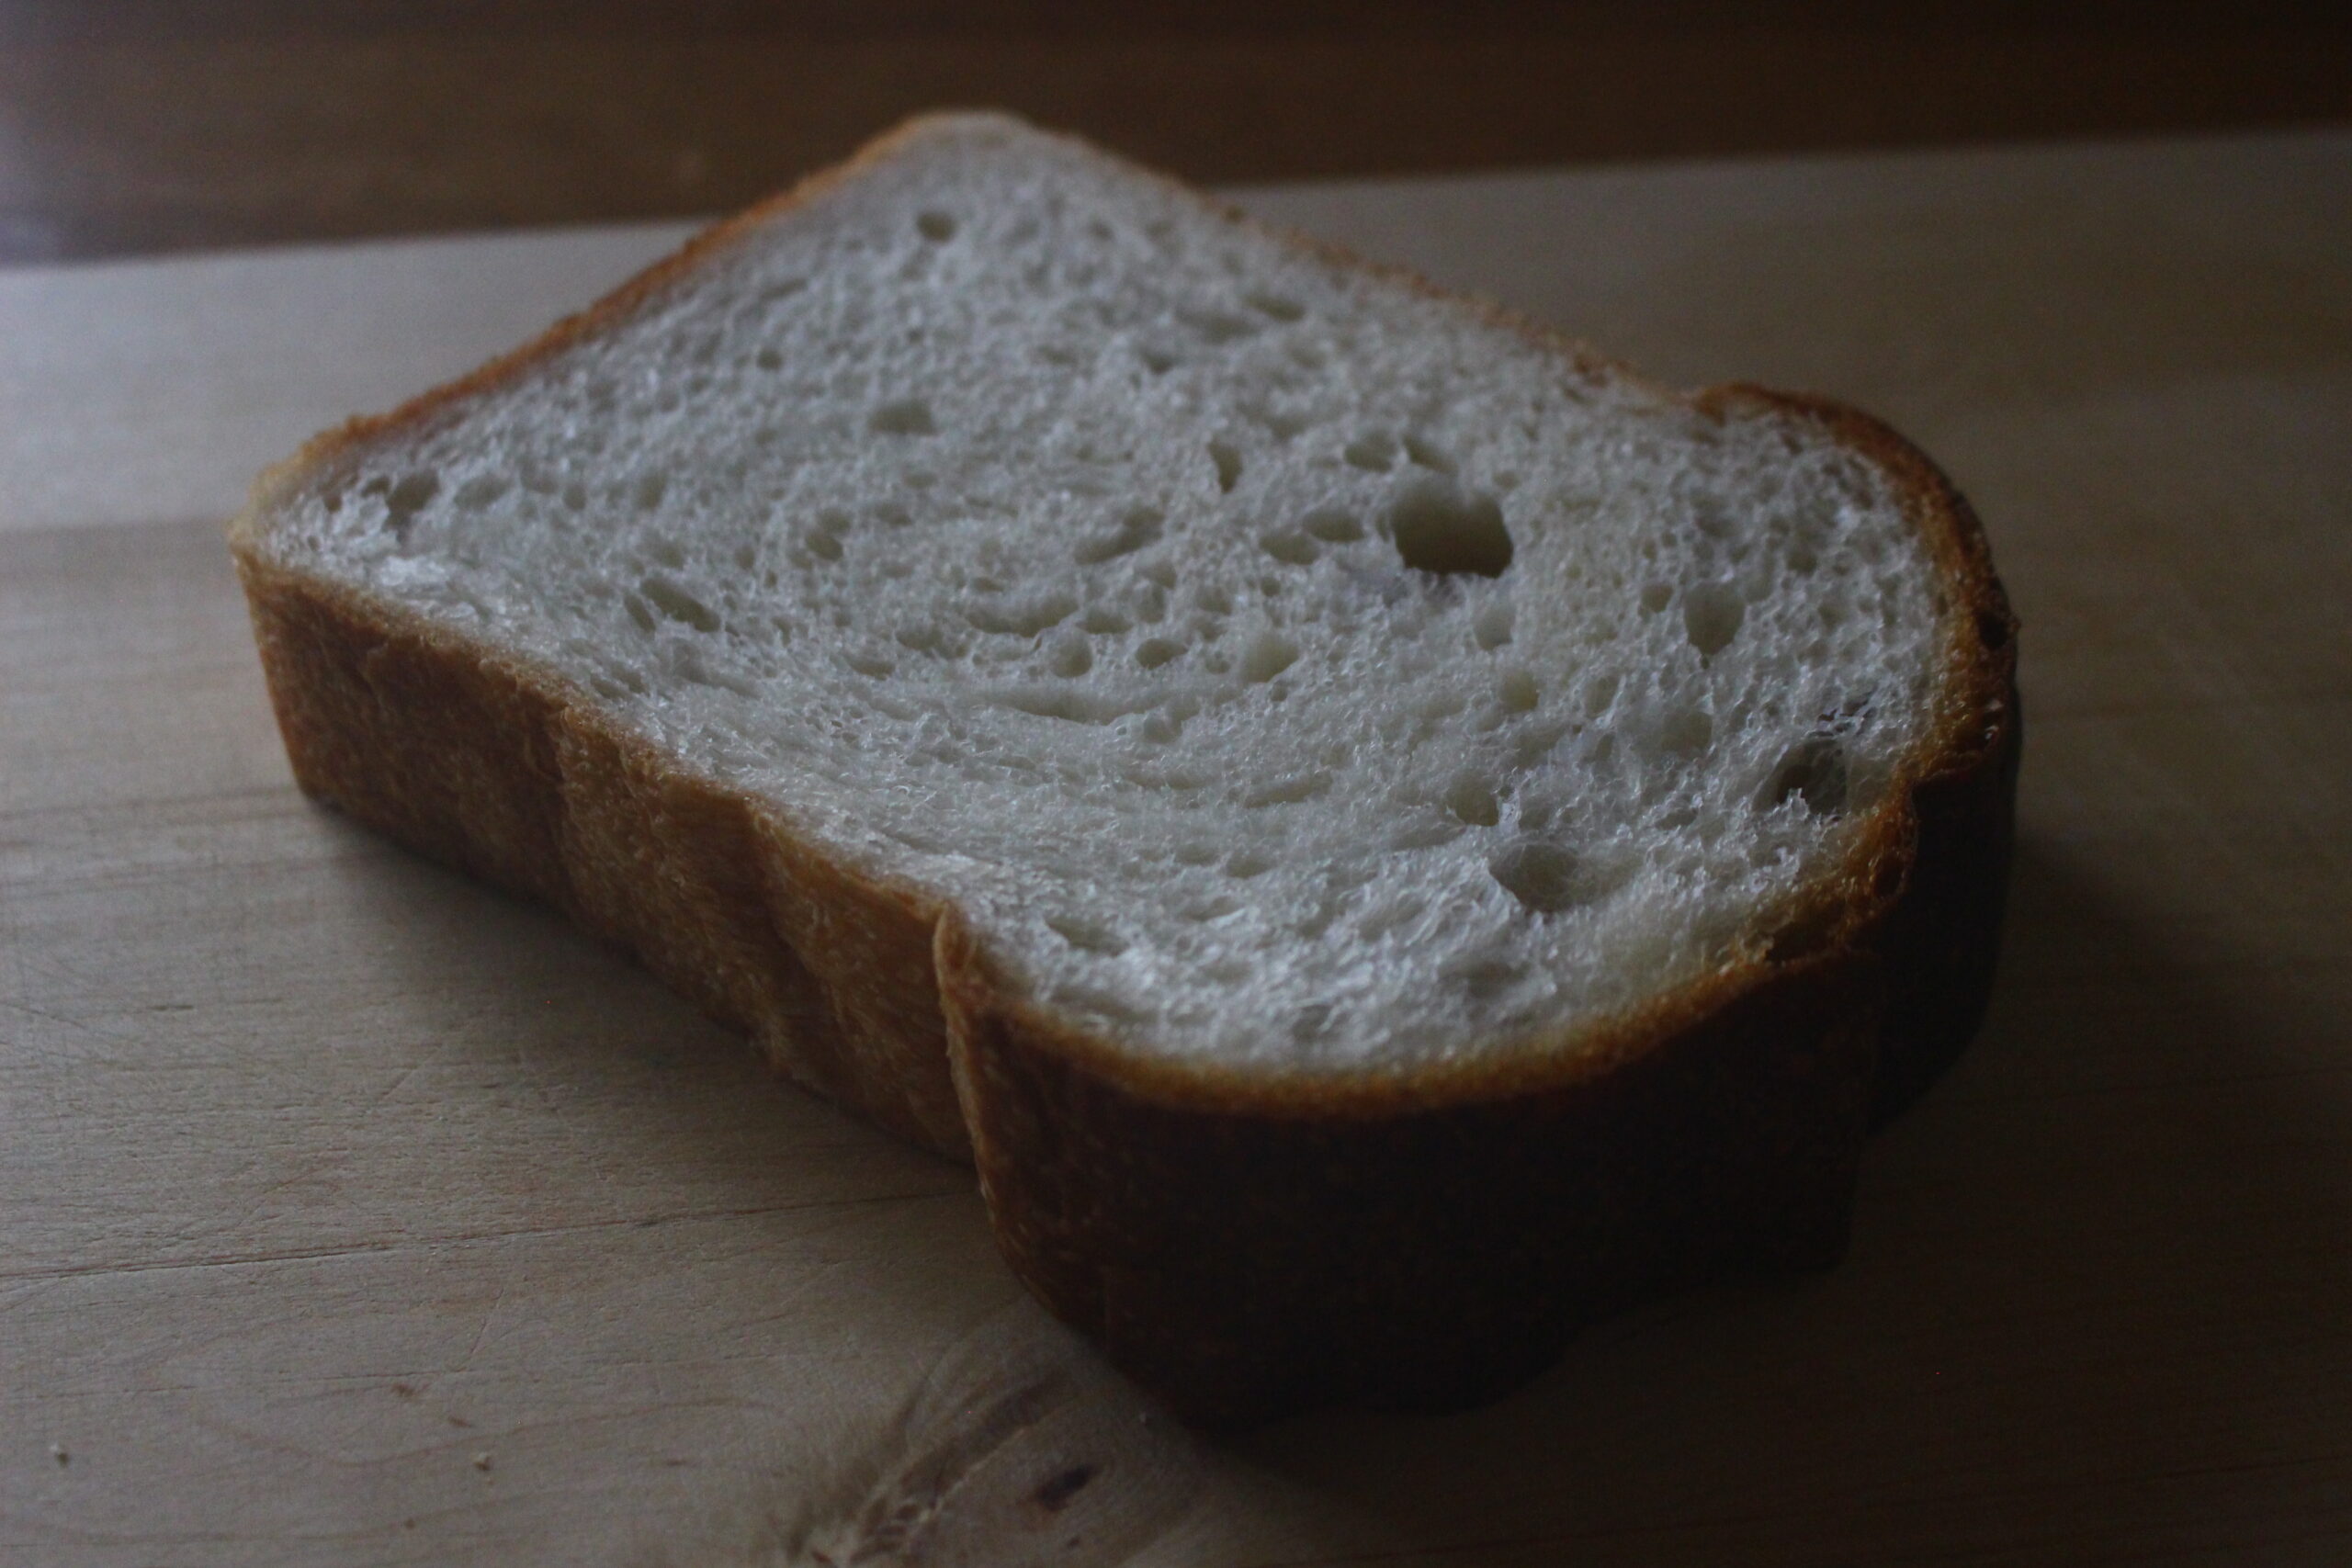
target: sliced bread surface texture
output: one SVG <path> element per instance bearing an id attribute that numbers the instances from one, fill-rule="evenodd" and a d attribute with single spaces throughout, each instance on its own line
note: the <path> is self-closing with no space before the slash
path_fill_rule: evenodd
<path id="1" fill-rule="evenodd" d="M 407 408 L 334 432 L 264 479 L 232 535 L 289 755 L 305 789 L 427 852 L 557 904 L 761 1043 L 795 1077 L 930 1147 L 976 1158 L 1004 1253 L 1033 1290 L 1190 1416 L 1239 1422 L 1330 1399 L 1448 1403 L 1493 1391 L 1541 1366 L 1578 1322 L 1682 1279 L 1835 1257 L 1867 1122 L 1917 1090 L 1973 1032 L 1993 961 L 2017 744 L 2012 624 L 1973 517 L 1931 465 L 1882 426 L 1837 406 L 1739 388 L 1680 397 L 1509 315 L 1257 227 L 1176 186 L 1001 116 L 918 120 L 842 168 L 721 228 L 548 337 Z"/>

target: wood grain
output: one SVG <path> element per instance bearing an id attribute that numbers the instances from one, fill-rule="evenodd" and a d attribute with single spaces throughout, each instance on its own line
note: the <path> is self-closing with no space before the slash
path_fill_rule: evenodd
<path id="1" fill-rule="evenodd" d="M 1068 0 L 898 0 L 869 6 L 826 0 L 248 0 L 195 7 L 136 0 L 10 0 L 0 7 L 0 263 L 282 242 L 707 213 L 737 207 L 838 157 L 908 112 L 957 104 L 1006 107 L 1201 180 L 1253 180 L 2266 125 L 2352 118 L 2352 27 L 2312 7 L 2258 3 L 1866 6 L 1821 0 L 1437 4 L 1433 1 L 1083 5 Z"/>
<path id="2" fill-rule="evenodd" d="M 390 400 L 499 322 L 527 326 L 659 236 L 556 237 L 20 274 L 0 294 L 0 389 L 21 429 L 0 451 L 0 522 L 29 496 L 48 509 L 0 542 L 0 1563 L 811 1562 L 869 1549 L 880 1562 L 1285 1563 L 2341 1562 L 2352 1543 L 2352 646 L 2341 608 L 2352 547 L 2352 138 L 2297 137 L 1321 186 L 1248 193 L 1260 209 L 1538 310 L 1681 382 L 1745 375 L 1845 395 L 1885 413 L 1945 461 L 1983 513 L 2022 618 L 2029 737 L 2012 932 L 1990 1024 L 1957 1073 L 1871 1150 L 1852 1258 L 1825 1277 L 1690 1296 L 1592 1333 L 1547 1377 L 1500 1405 L 1442 1420 L 1322 1416 L 1210 1450 L 1167 1427 L 1020 1300 L 993 1256 L 968 1179 L 761 1076 L 744 1049 L 549 918 L 411 860 L 301 802 L 288 784 L 215 520 L 227 474 L 347 399 Z M 122 419 L 153 448 L 127 478 L 122 447 L 42 434 Z M 379 309 L 312 353 L 301 325 L 340 298 Z M 148 357 L 89 327 L 109 318 L 178 322 Z"/>

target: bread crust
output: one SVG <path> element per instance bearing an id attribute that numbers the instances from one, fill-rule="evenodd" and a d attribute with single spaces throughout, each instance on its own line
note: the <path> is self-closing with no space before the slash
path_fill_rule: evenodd
<path id="1" fill-rule="evenodd" d="M 1882 423 L 1832 401 L 1736 385 L 1693 395 L 1701 410 L 1764 405 L 1823 423 L 1895 476 L 1944 575 L 1955 632 L 1949 694 L 1937 738 L 1871 813 L 1855 856 L 1758 953 L 1735 963 L 1611 1027 L 1451 1067 L 1331 1086 L 1238 1080 L 1130 1062 L 1007 989 L 952 914 L 942 925 L 939 968 L 959 1088 L 1001 1248 L 1048 1307 L 1105 1345 L 1111 1359 L 1197 1424 L 1235 1428 L 1329 1403 L 1444 1407 L 1498 1394 L 1550 1363 L 1577 1328 L 1646 1298 L 1727 1271 L 1827 1266 L 1840 1257 L 1863 1136 L 1920 1095 L 1976 1032 L 1990 992 L 2009 863 L 2022 730 L 2015 683 L 2016 625 L 1973 511 L 1935 466 Z"/>
<path id="2" fill-rule="evenodd" d="M 1974 514 L 1935 465 L 1884 424 L 1831 400 L 1732 385 L 1686 398 L 1703 415 L 1765 410 L 1816 423 L 1891 476 L 1942 578 L 1950 663 L 1933 735 L 1860 824 L 1848 862 L 1805 892 L 1774 940 L 1630 1015 L 1487 1056 L 1335 1080 L 1136 1057 L 1009 987 L 956 910 L 920 888 L 873 876 L 828 854 L 781 808 L 683 771 L 559 672 L 282 559 L 267 548 L 267 513 L 281 489 L 367 446 L 422 430 L 687 279 L 708 256 L 921 133 L 916 120 L 842 166 L 715 230 L 536 342 L 387 415 L 350 422 L 266 476 L 230 534 L 273 702 L 300 786 L 414 850 L 555 906 L 763 1048 L 792 1077 L 923 1146 L 976 1163 L 1001 1249 L 1027 1287 L 1188 1419 L 1229 1427 L 1331 1402 L 1442 1406 L 1494 1394 L 1547 1365 L 1577 1326 L 1652 1294 L 1734 1269 L 1825 1266 L 1840 1254 L 1862 1138 L 1926 1088 L 1973 1034 L 1987 998 L 2007 882 L 2020 732 L 2014 622 Z M 1475 300 L 1473 308 L 1561 354 L 1585 374 L 1627 374 L 1550 330 Z M 1433 286 L 1288 236 L 1344 265 Z"/>

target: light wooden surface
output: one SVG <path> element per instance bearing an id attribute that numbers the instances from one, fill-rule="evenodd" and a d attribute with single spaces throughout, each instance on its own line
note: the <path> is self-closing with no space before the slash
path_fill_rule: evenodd
<path id="1" fill-rule="evenodd" d="M 1520 1396 L 1446 1419 L 1316 1416 L 1208 1450 L 1158 1420 L 1020 1300 L 992 1256 L 970 1179 L 763 1077 L 741 1047 L 549 918 L 391 851 L 295 795 L 277 745 L 217 525 L 247 473 L 322 422 L 416 388 L 575 302 L 673 237 L 641 230 L 130 265 L 0 277 L 0 1563 L 526 1562 L 671 1564 L 844 1561 L 896 1527 L 904 1562 L 1314 1563 L 2345 1562 L 2352 1543 L 2352 137 L 2313 135 L 2130 147 L 1753 164 L 1258 192 L 1261 210 L 1521 304 L 1681 382 L 1742 376 L 1841 393 L 1887 414 L 1942 459 L 1983 511 L 2022 617 L 2029 736 L 2010 942 L 1990 1024 L 1967 1061 L 1868 1157 L 1852 1258 L 1823 1278 L 1716 1289 L 1606 1326 Z"/>

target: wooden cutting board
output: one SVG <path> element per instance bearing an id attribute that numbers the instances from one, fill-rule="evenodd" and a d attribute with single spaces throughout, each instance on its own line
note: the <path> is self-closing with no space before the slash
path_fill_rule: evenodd
<path id="1" fill-rule="evenodd" d="M 2010 940 L 1990 1024 L 1963 1066 L 1871 1151 L 1850 1260 L 1826 1276 L 1704 1292 L 1596 1330 L 1523 1393 L 1444 1419 L 1331 1414 L 1210 1449 L 1166 1424 L 1022 1299 L 993 1256 L 970 1179 L 764 1077 L 743 1047 L 551 918 L 389 849 L 292 791 L 218 529 L 251 472 L 317 426 L 420 389 L 579 303 L 677 238 L 650 228 L 0 274 L 0 1563 L 1804 1563 L 2352 1561 L 2352 134 L 1600 172 L 1251 192 L 1259 211 L 1508 299 L 1681 383 L 1738 377 L 1836 392 L 1887 415 L 1943 460 L 1983 512 L 2022 618 L 2029 732 Z"/>

